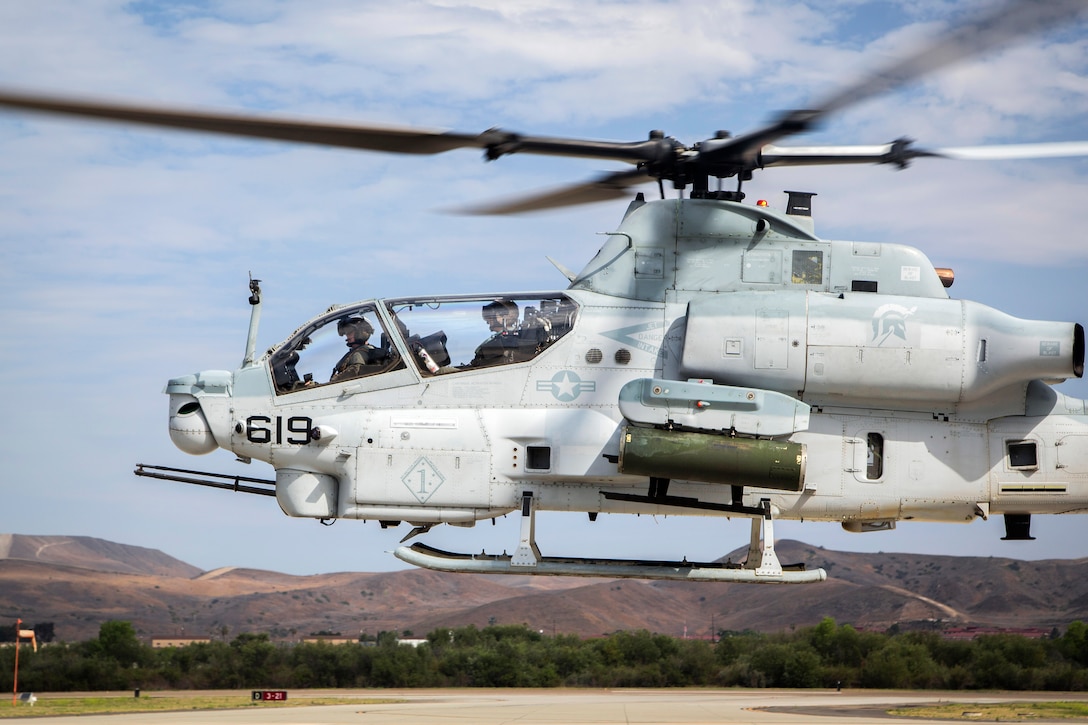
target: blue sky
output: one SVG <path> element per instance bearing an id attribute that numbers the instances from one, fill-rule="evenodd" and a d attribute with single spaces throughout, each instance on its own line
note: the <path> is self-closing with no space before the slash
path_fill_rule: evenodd
<path id="1" fill-rule="evenodd" d="M 620 219 L 623 202 L 508 218 L 453 217 L 440 210 L 583 179 L 614 168 L 603 162 L 513 156 L 485 165 L 472 150 L 411 159 L 0 113 L 0 375 L 7 383 L 0 422 L 0 532 L 89 535 L 159 549 L 204 568 L 238 565 L 301 573 L 402 568 L 389 552 L 403 533 L 345 520 L 329 528 L 283 516 L 273 501 L 134 478 L 137 461 L 269 477 L 269 467 L 239 466 L 226 451 L 197 460 L 174 449 L 166 434 L 166 379 L 199 370 L 236 367 L 244 353 L 249 272 L 265 281 L 261 348 L 279 340 L 332 303 L 411 294 L 561 288 L 566 284 L 544 255 L 578 269 Z M 496 125 L 528 133 L 638 141 L 658 127 L 688 143 L 725 129 L 740 133 L 835 90 L 982 4 L 973 2 L 586 2 L 334 2 L 132 2 L 58 0 L 0 5 L 0 86 L 189 106 L 478 132 Z M 745 189 L 781 208 L 784 188 L 816 190 L 817 231 L 826 238 L 910 243 L 959 275 L 953 292 L 1023 317 L 1086 322 L 1088 159 L 991 163 L 920 161 L 904 172 L 878 167 L 766 171 Z M 880 143 L 908 135 L 927 147 L 1088 139 L 1088 29 L 1083 21 L 934 75 L 925 81 L 849 109 L 799 142 Z M 893 533 L 852 535 L 831 524 L 779 524 L 777 534 L 832 548 L 1047 558 L 1088 556 L 1081 517 L 1037 517 L 1034 543 L 1003 543 L 1001 521 L 962 526 L 905 524 Z M 537 524 L 545 554 L 713 558 L 747 541 L 746 521 L 603 517 L 591 527 L 580 517 L 546 513 Z M 430 534 L 429 544 L 460 550 L 513 548 L 516 520 Z M 1088 385 L 1078 380 L 1059 389 L 1088 398 Z"/>

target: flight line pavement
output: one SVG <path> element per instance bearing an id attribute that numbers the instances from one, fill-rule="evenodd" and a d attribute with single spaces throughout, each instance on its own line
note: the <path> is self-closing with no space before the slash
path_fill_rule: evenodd
<path id="1" fill-rule="evenodd" d="M 1072 700 L 1088 701 L 1088 693 L 971 692 L 826 690 L 710 689 L 494 689 L 384 690 L 290 690 L 289 697 L 294 700 L 315 697 L 360 697 L 360 704 L 282 707 L 272 704 L 235 710 L 186 711 L 77 716 L 79 725 L 125 725 L 132 723 L 155 725 L 343 725 L 496 725 L 514 723 L 518 725 L 651 725 L 750 724 L 847 723 L 851 725 L 891 725 L 895 723 L 945 723 L 949 721 L 889 717 L 884 710 L 903 705 L 962 702 L 968 712 L 972 703 Z M 73 725 L 72 716 L 33 718 L 32 723 Z M 396 699 L 396 703 L 366 704 L 365 698 Z M 173 697 L 190 693 L 172 692 Z"/>

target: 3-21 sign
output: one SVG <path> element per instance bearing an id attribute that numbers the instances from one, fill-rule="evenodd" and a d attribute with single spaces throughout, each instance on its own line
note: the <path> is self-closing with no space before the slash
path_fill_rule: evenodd
<path id="1" fill-rule="evenodd" d="M 287 701 L 287 691 L 283 690 L 253 690 L 251 698 L 254 701 Z"/>

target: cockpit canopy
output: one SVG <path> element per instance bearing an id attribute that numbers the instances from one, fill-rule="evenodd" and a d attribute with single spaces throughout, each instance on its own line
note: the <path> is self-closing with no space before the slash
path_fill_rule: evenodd
<path id="1" fill-rule="evenodd" d="M 525 362 L 537 357 L 573 328 L 578 305 L 566 295 L 556 293 L 543 295 L 456 296 L 378 300 L 334 308 L 297 330 L 287 341 L 272 350 L 269 360 L 277 394 L 284 394 L 410 368 L 425 377 L 465 372 L 493 366 Z"/>

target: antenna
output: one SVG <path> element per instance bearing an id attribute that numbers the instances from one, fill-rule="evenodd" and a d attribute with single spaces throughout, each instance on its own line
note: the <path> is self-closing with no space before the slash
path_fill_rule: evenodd
<path id="1" fill-rule="evenodd" d="M 786 190 L 785 192 L 788 196 L 786 214 L 794 216 L 812 217 L 812 205 L 811 198 L 818 194 L 813 192 L 795 191 Z"/>
<path id="2" fill-rule="evenodd" d="M 249 288 L 250 292 L 249 303 L 252 307 L 251 312 L 251 318 L 247 338 L 245 356 L 242 363 L 243 368 L 253 365 L 255 352 L 257 332 L 259 324 L 261 304 L 261 299 L 260 280 L 252 277 L 251 271 L 249 274 Z"/>

